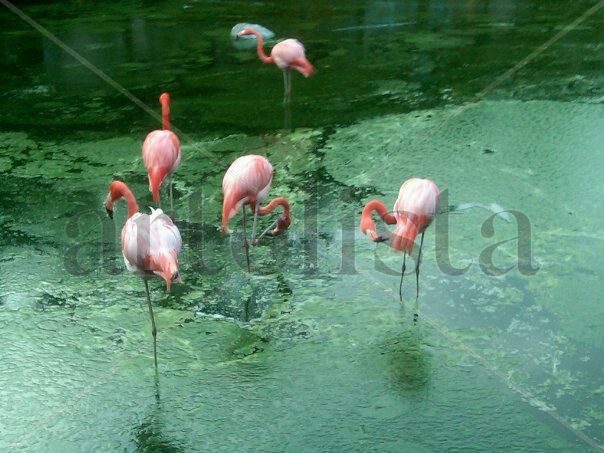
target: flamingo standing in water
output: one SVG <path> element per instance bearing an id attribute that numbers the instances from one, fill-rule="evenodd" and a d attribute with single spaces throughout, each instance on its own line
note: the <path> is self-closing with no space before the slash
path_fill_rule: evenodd
<path id="1" fill-rule="evenodd" d="M 105 206 L 109 217 L 113 219 L 113 208 L 115 203 L 123 197 L 126 201 L 128 206 L 128 219 L 122 228 L 121 239 L 124 261 L 128 270 L 142 277 L 144 282 L 150 319 L 151 318 L 155 367 L 157 371 L 157 352 L 156 341 L 157 331 L 153 313 L 147 279 L 153 276 L 158 276 L 165 280 L 168 292 L 172 283 L 179 278 L 178 263 L 178 256 L 181 250 L 181 237 L 178 229 L 167 215 L 160 209 L 151 209 L 151 215 L 138 213 L 138 205 L 132 192 L 124 182 L 114 181 L 110 184 Z"/>
<path id="2" fill-rule="evenodd" d="M 154 202 L 161 206 L 159 193 L 161 185 L 167 176 L 171 175 L 178 168 L 181 158 L 179 138 L 170 129 L 170 97 L 168 93 L 162 93 L 159 99 L 162 109 L 162 129 L 153 131 L 148 134 L 142 146 L 142 154 L 145 165 L 148 171 L 149 189 L 152 193 Z M 173 212 L 173 199 L 172 184 L 170 184 L 170 202 L 171 212 Z"/>
<path id="3" fill-rule="evenodd" d="M 315 69 L 305 56 L 305 50 L 303 45 L 296 39 L 287 39 L 278 43 L 273 47 L 269 56 L 266 55 L 263 47 L 264 43 L 263 36 L 257 31 L 251 28 L 246 28 L 238 33 L 237 37 L 248 35 L 255 35 L 257 40 L 257 52 L 260 59 L 263 63 L 270 64 L 274 63 L 277 67 L 283 71 L 284 83 L 284 102 L 291 100 L 291 70 L 293 69 L 298 71 L 306 78 L 313 74 Z"/>
<path id="4" fill-rule="evenodd" d="M 239 209 L 243 206 L 243 219 L 244 247 L 246 254 L 248 272 L 250 271 L 249 248 L 246 230 L 246 211 L 245 206 L 249 204 L 254 215 L 252 234 L 252 244 L 256 246 L 256 227 L 257 217 L 266 215 L 273 211 L 277 206 L 283 206 L 283 214 L 259 236 L 258 240 L 271 228 L 275 226 L 271 233 L 274 236 L 280 235 L 281 231 L 288 228 L 291 222 L 290 217 L 290 207 L 288 201 L 282 197 L 276 198 L 263 208 L 259 206 L 267 196 L 271 186 L 273 174 L 273 167 L 266 158 L 258 155 L 247 155 L 238 158 L 231 164 L 223 179 L 223 190 L 224 196 L 222 216 L 222 230 L 225 234 L 228 229 L 228 221 L 235 216 Z"/>
<path id="5" fill-rule="evenodd" d="M 389 214 L 384 204 L 377 200 L 370 201 L 363 209 L 360 227 L 362 232 L 376 242 L 382 242 L 388 240 L 377 233 L 375 223 L 372 218 L 372 212 L 376 211 L 385 223 L 398 225 L 391 237 L 391 246 L 396 250 L 403 252 L 403 260 L 399 292 L 399 296 L 402 303 L 402 288 L 406 255 L 412 253 L 416 237 L 421 233 L 420 246 L 415 268 L 416 278 L 416 301 L 419 295 L 419 271 L 424 235 L 426 229 L 431 223 L 438 209 L 440 193 L 434 182 L 427 179 L 412 178 L 404 182 L 400 189 L 397 201 L 394 206 L 394 214 Z"/>

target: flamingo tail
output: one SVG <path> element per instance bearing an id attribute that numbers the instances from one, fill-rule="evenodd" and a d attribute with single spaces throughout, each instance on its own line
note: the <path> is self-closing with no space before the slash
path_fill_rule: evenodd
<path id="1" fill-rule="evenodd" d="M 225 195 L 223 203 L 222 218 L 222 232 L 225 233 L 228 231 L 228 223 L 229 219 L 233 217 L 237 211 L 238 208 L 237 203 L 238 194 L 234 192 L 230 192 Z"/>
<path id="2" fill-rule="evenodd" d="M 292 63 L 292 67 L 300 72 L 303 76 L 307 78 L 312 75 L 315 71 L 314 67 L 307 59 L 303 58 L 298 58 Z"/>

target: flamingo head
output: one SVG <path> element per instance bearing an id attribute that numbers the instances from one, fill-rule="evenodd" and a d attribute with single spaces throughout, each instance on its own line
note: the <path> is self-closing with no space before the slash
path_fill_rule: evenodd
<path id="1" fill-rule="evenodd" d="M 279 217 L 277 221 L 277 225 L 275 229 L 272 231 L 272 236 L 276 236 L 280 235 L 281 232 L 289 227 L 291 223 L 291 219 L 288 213 L 285 213 Z"/>
<path id="2" fill-rule="evenodd" d="M 170 97 L 169 93 L 165 92 L 161 94 L 159 98 L 160 104 L 165 105 L 165 104 L 169 105 L 170 101 Z"/>
<path id="3" fill-rule="evenodd" d="M 252 35 L 257 33 L 254 29 L 250 28 L 244 28 L 243 30 L 238 33 L 237 33 L 236 37 L 237 39 L 240 37 L 247 35 Z"/>
<path id="4" fill-rule="evenodd" d="M 374 241 L 378 241 L 382 237 L 376 232 L 377 228 L 375 223 L 371 216 L 371 212 L 367 213 L 369 214 L 363 213 L 360 226 L 361 232 L 367 236 Z"/>
<path id="5" fill-rule="evenodd" d="M 158 265 L 159 269 L 154 271 L 155 274 L 163 279 L 166 283 L 166 288 L 169 293 L 171 286 L 172 282 L 180 282 L 180 276 L 178 268 L 178 261 L 177 257 L 173 254 L 169 254 L 167 255 L 162 255 L 159 259 Z"/>
<path id="6" fill-rule="evenodd" d="M 113 181 L 109 187 L 109 192 L 106 198 L 105 205 L 106 211 L 110 219 L 113 219 L 114 203 L 118 200 L 123 196 L 123 188 L 124 184 L 119 181 Z"/>

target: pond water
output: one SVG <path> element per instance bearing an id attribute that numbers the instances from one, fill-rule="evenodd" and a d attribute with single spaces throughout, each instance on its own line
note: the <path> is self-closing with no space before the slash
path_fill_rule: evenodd
<path id="1" fill-rule="evenodd" d="M 19 2 L 23 17 L 0 4 L 0 77 L 3 107 L 0 111 L 0 327 L 2 334 L 0 385 L 0 451 L 196 451 L 200 450 L 283 451 L 602 450 L 604 442 L 603 326 L 604 222 L 604 144 L 602 2 L 524 1 L 232 2 L 180 1 L 166 2 Z M 171 93 L 173 125 L 181 137 L 183 160 L 174 178 L 175 218 L 183 237 L 181 281 L 168 294 L 160 280 L 150 282 L 158 327 L 159 370 L 156 377 L 143 283 L 125 270 L 118 241 L 127 208 L 117 205 L 115 222 L 106 218 L 103 203 L 110 180 L 123 179 L 133 188 L 142 211 L 153 205 L 139 151 L 146 133 L 158 127 L 159 93 Z M 397 292 L 401 257 L 383 244 L 373 244 L 357 230 L 363 204 L 374 197 L 392 207 L 402 182 L 413 175 L 432 178 L 443 192 L 441 212 L 426 233 L 420 278 L 419 321 L 413 322 L 415 275 L 406 275 L 402 305 Z M 250 153 L 267 155 L 276 170 L 271 193 L 289 198 L 294 219 L 287 233 L 251 249 L 252 271 L 246 272 L 239 215 L 231 225 L 232 235 L 220 233 L 221 177 L 235 157 Z M 311 79 L 293 76 L 293 101 L 284 107 L 282 77 L 276 67 L 260 64 L 254 50 L 236 49 L 228 35 L 238 22 L 260 23 L 275 32 L 275 40 L 297 36 L 318 71 Z"/>

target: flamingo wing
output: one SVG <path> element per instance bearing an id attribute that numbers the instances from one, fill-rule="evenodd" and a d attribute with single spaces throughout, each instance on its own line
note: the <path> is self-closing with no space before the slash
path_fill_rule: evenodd
<path id="1" fill-rule="evenodd" d="M 151 240 L 150 217 L 146 214 L 137 213 L 129 218 L 122 230 L 122 251 L 125 264 L 129 271 L 140 274 L 146 272 L 145 264 L 150 250 Z"/>
<path id="2" fill-rule="evenodd" d="M 179 231 L 170 218 L 160 209 L 152 209 L 152 213 L 150 217 L 150 231 L 151 235 L 150 250 L 150 254 L 174 253 L 179 254 L 182 247 L 182 239 Z"/>

